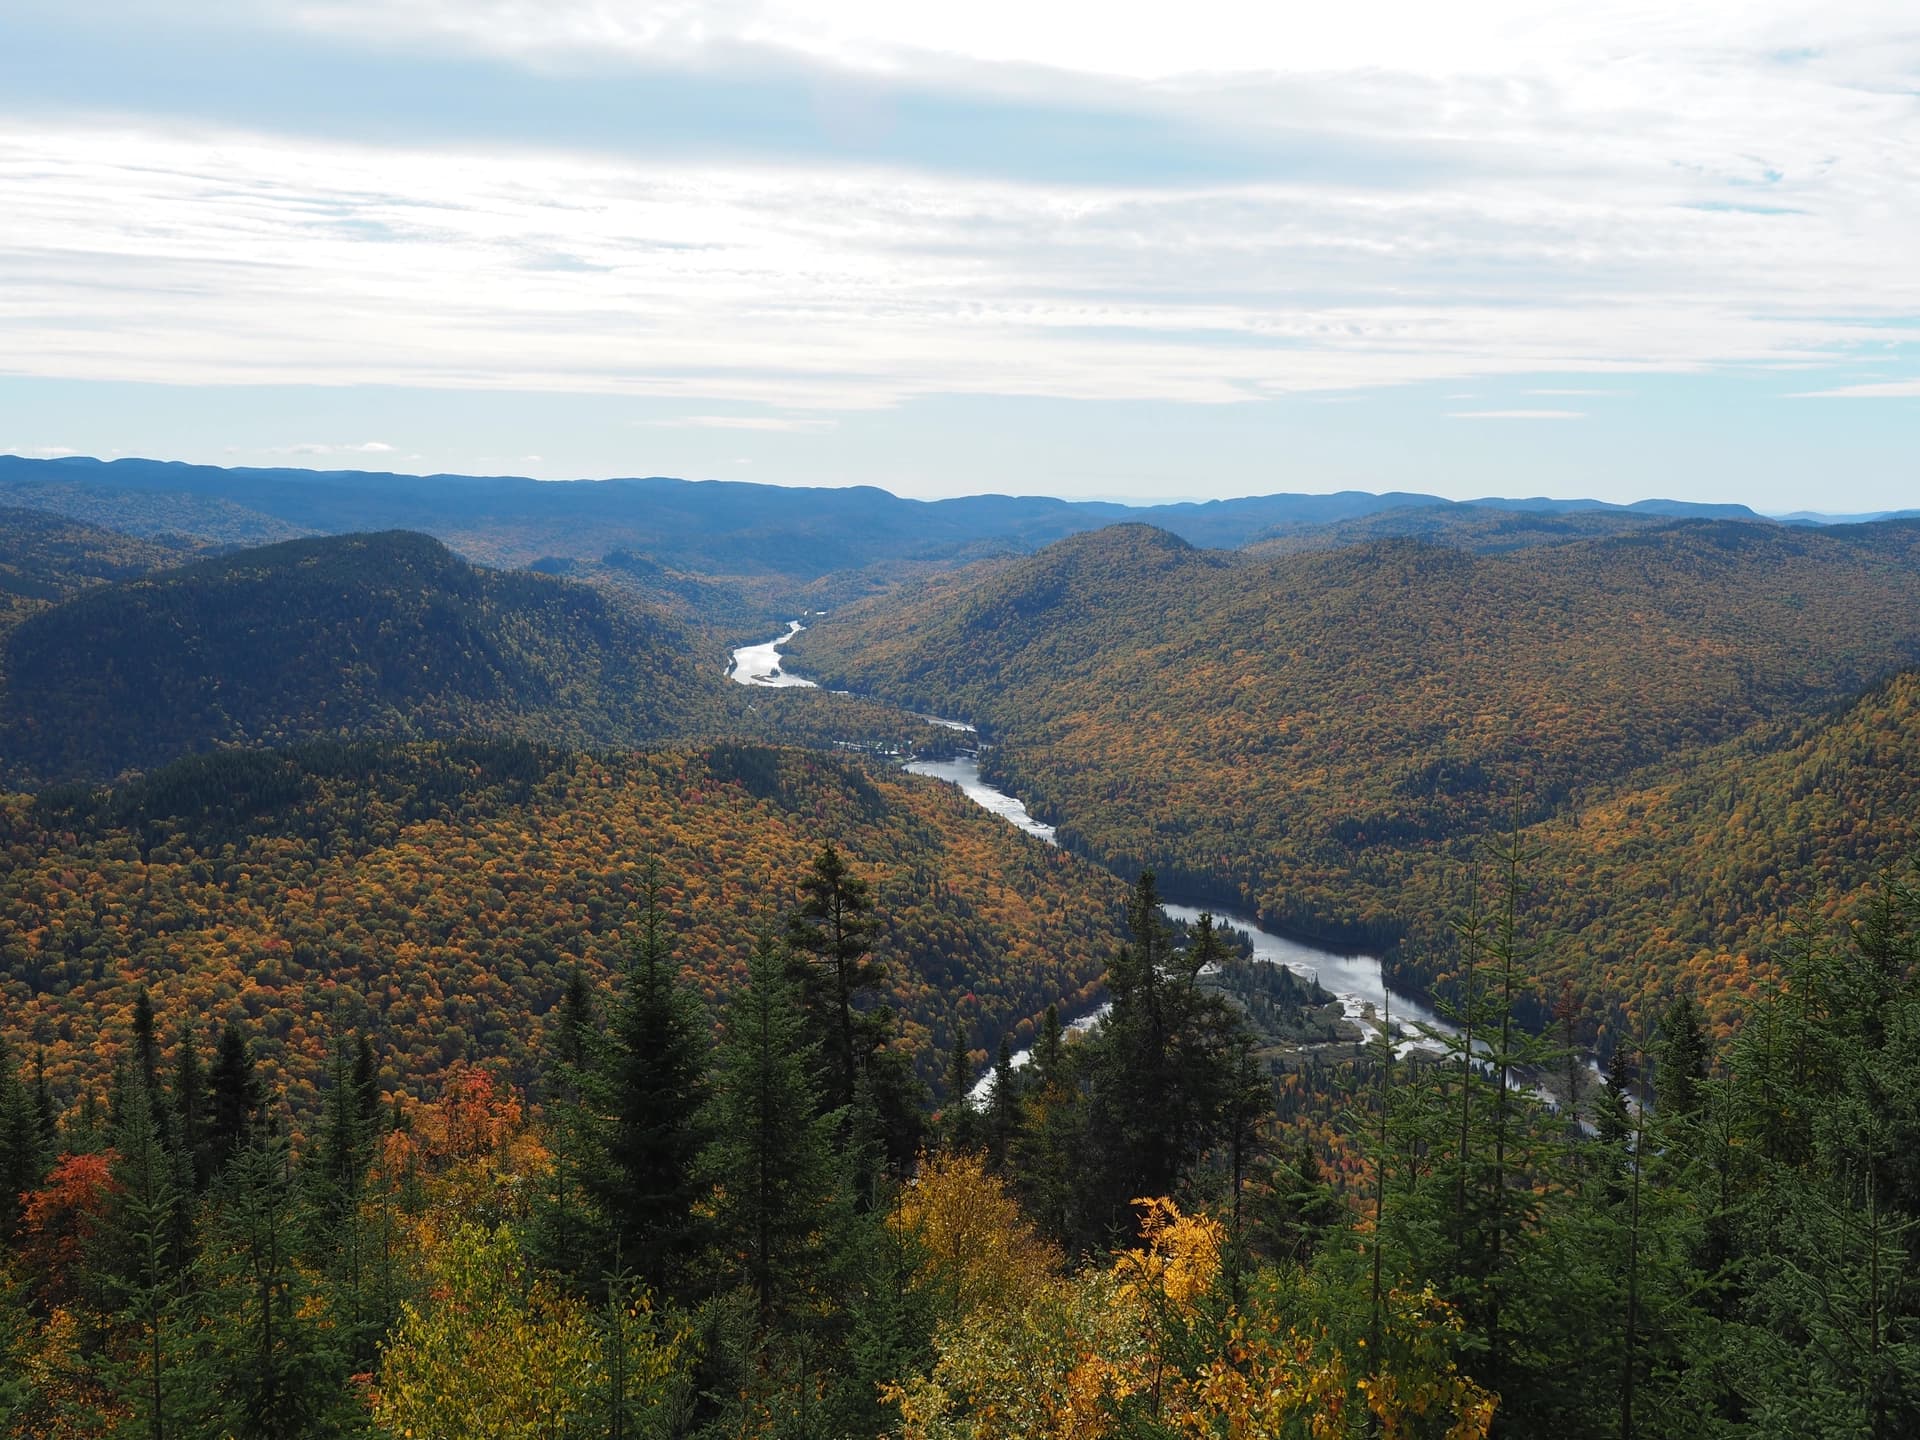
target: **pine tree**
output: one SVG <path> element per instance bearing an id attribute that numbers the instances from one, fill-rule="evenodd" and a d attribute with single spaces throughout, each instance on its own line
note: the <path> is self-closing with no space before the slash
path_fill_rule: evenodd
<path id="1" fill-rule="evenodd" d="M 625 977 L 601 1071 L 587 1100 L 605 1118 L 605 1163 L 582 1153 L 580 1175 L 587 1192 L 609 1224 L 621 1262 L 657 1294 L 685 1294 L 697 1279 L 694 1262 L 704 1244 L 694 1206 L 702 1191 L 695 1174 L 705 1137 L 703 1108 L 707 1095 L 708 1025 L 699 1004 L 679 979 L 667 931 L 658 872 L 648 866 L 638 933 L 630 942 Z"/>
<path id="2" fill-rule="evenodd" d="M 264 1101 L 264 1090 L 255 1074 L 252 1046 L 236 1022 L 228 1021 L 222 1029 L 214 1063 L 209 1076 L 210 1110 L 206 1140 L 209 1175 L 217 1175 L 235 1154 L 245 1148 L 252 1138 L 256 1117 Z"/>
<path id="3" fill-rule="evenodd" d="M 180 1149 L 192 1171 L 195 1191 L 203 1191 L 212 1177 L 211 1149 L 208 1137 L 209 1113 L 208 1082 L 190 1026 L 182 1026 L 177 1048 L 175 1069 L 170 1098 L 173 1111 L 173 1125 Z"/>
<path id="4" fill-rule="evenodd" d="M 751 1294 L 759 1328 L 764 1334 L 795 1307 L 825 1266 L 825 1244 L 836 1204 L 832 1146 L 843 1112 L 820 1109 L 816 1078 L 818 1058 L 788 974 L 787 956 L 764 936 L 749 960 L 747 982 L 729 1006 L 706 1117 L 712 1139 L 701 1157 L 700 1174 L 714 1189 L 719 1252 L 733 1259 L 741 1285 Z"/>
<path id="5" fill-rule="evenodd" d="M 872 1012 L 856 1017 L 855 1001 L 878 987 L 884 972 L 867 957 L 876 926 L 868 883 L 851 872 L 831 842 L 824 845 L 801 882 L 801 901 L 789 917 L 787 937 L 805 1008 L 825 1063 L 821 1078 L 823 1103 L 828 1110 L 850 1105 L 857 1077 L 869 1053 L 885 1040 L 886 1028 L 876 1028 Z"/>

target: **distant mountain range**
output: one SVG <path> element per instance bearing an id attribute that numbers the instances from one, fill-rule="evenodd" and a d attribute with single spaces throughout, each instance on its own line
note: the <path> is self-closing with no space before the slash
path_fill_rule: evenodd
<path id="1" fill-rule="evenodd" d="M 1629 531 L 1670 519 L 1732 519 L 1775 524 L 1748 507 L 1653 499 L 1623 506 L 1588 500 L 1490 498 L 1467 503 L 1411 492 L 1276 495 L 1150 506 L 986 494 L 936 501 L 909 500 L 872 487 L 806 488 L 655 477 L 548 483 L 525 478 L 202 466 L 142 459 L 33 459 L 0 455 L 0 504 L 53 511 L 142 537 L 188 537 L 201 543 L 258 544 L 302 535 L 403 528 L 432 534 L 470 558 L 497 565 L 560 568 L 569 563 L 641 556 L 678 570 L 713 576 L 780 576 L 802 581 L 882 563 L 956 564 L 998 553 L 1028 553 L 1071 535 L 1126 521 L 1148 523 L 1204 548 L 1234 549 L 1273 540 L 1294 548 L 1320 548 L 1388 534 L 1455 541 L 1469 548 L 1497 550 Z M 1800 514 L 1777 523 L 1867 518 Z"/>

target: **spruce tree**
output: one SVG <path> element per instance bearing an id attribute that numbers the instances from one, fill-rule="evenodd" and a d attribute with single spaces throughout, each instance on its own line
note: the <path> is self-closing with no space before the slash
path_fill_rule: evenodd
<path id="1" fill-rule="evenodd" d="M 184 1207 L 191 1201 L 186 1170 L 165 1143 L 154 1118 L 154 1105 L 138 1063 L 124 1071 L 120 1118 L 114 1129 L 113 1204 L 94 1263 L 98 1280 L 118 1320 L 137 1340 L 137 1348 L 109 1363 L 113 1386 L 131 1405 L 137 1433 L 149 1440 L 165 1440 L 183 1432 L 203 1387 L 195 1373 L 180 1229 Z"/>
<path id="2" fill-rule="evenodd" d="M 312 1247 L 307 1211 L 294 1176 L 289 1143 L 277 1125 L 261 1121 L 244 1148 L 231 1156 L 213 1190 L 205 1254 L 212 1306 L 208 1388 L 221 1404 L 221 1434 L 240 1440 L 283 1440 L 287 1437 L 332 1433 L 337 1421 L 350 1417 L 355 1403 L 347 1387 L 349 1338 L 322 1320 L 311 1271 L 298 1258 Z"/>
<path id="3" fill-rule="evenodd" d="M 985 1127 L 989 1167 L 997 1171 L 1005 1169 L 1009 1161 L 1011 1148 L 1020 1124 L 1021 1111 L 1019 1078 L 1012 1065 L 1012 1052 L 1009 1038 L 1003 1034 L 999 1043 L 986 1110 Z"/>
<path id="4" fill-rule="evenodd" d="M 610 1087 L 602 1082 L 609 1058 L 598 1036 L 599 1016 L 592 989 L 579 965 L 573 967 L 547 1037 L 545 1076 L 548 1143 L 553 1155 L 551 1181 L 536 1215 L 532 1246 L 543 1265 L 585 1281 L 603 1252 L 611 1256 L 613 1248 L 602 1217 L 588 1195 L 597 1188 L 588 1178 L 590 1172 L 600 1176 L 599 1193 L 604 1193 L 609 1130 L 600 1107 Z"/>
<path id="5" fill-rule="evenodd" d="M 208 1135 L 210 1117 L 207 1074 L 201 1062 L 191 1027 L 182 1025 L 176 1052 L 176 1062 L 170 1097 L 173 1111 L 173 1124 L 179 1147 L 192 1171 L 195 1191 L 204 1190 L 212 1175 L 211 1151 Z"/>
<path id="6" fill-rule="evenodd" d="M 638 931 L 629 944 L 624 982 L 592 1103 L 605 1117 L 605 1163 L 582 1156 L 581 1183 L 608 1223 L 620 1263 L 657 1293 L 684 1294 L 694 1285 L 702 1237 L 694 1206 L 702 1191 L 695 1172 L 705 1137 L 703 1107 L 707 1094 L 708 1024 L 697 1000 L 681 982 L 668 933 L 661 881 L 651 865 L 646 873 Z M 577 1035 L 563 1038 L 580 1060 L 587 1057 Z"/>
<path id="7" fill-rule="evenodd" d="M 873 1013 L 855 1016 L 855 1000 L 878 987 L 883 975 L 879 966 L 867 958 L 876 926 L 868 882 L 852 873 L 831 842 L 825 843 L 801 883 L 801 901 L 789 917 L 787 935 L 795 978 L 800 980 L 803 1003 L 824 1060 L 821 1091 L 826 1109 L 840 1109 L 851 1103 L 856 1080 L 868 1054 L 887 1038 L 885 1029 L 875 1027 Z"/>
<path id="8" fill-rule="evenodd" d="M 770 938 L 762 937 L 749 960 L 747 982 L 729 1005 L 705 1121 L 713 1138 L 701 1156 L 700 1175 L 714 1190 L 718 1252 L 736 1268 L 738 1281 L 751 1296 L 758 1329 L 764 1334 L 794 1310 L 823 1270 L 836 1201 L 832 1146 L 843 1113 L 820 1108 L 817 1075 L 818 1056 L 788 974 L 788 958 Z"/>
<path id="9" fill-rule="evenodd" d="M 236 1022 L 228 1021 L 222 1029 L 215 1059 L 209 1075 L 210 1111 L 206 1137 L 209 1173 L 216 1174 L 252 1139 L 256 1117 L 264 1101 L 264 1090 L 256 1075 L 251 1044 Z"/>
<path id="10" fill-rule="evenodd" d="M 941 1142 L 948 1151 L 956 1153 L 976 1148 L 980 1137 L 980 1117 L 970 1097 L 974 1082 L 971 1054 L 967 1045 L 965 1025 L 955 1022 L 945 1080 L 945 1093 L 941 1116 Z"/>
<path id="11" fill-rule="evenodd" d="M 15 1240 L 21 1218 L 21 1196 L 39 1185 L 52 1156 L 44 1139 L 34 1092 L 19 1075 L 4 1042 L 0 1040 L 0 1250 Z"/>
<path id="12" fill-rule="evenodd" d="M 1664 1013 L 1659 1024 L 1659 1044 L 1655 1059 L 1653 1079 L 1657 1102 L 1663 1117 L 1691 1118 L 1700 1108 L 1702 1082 L 1706 1079 L 1709 1054 L 1700 1009 L 1691 994 L 1682 994 Z"/>

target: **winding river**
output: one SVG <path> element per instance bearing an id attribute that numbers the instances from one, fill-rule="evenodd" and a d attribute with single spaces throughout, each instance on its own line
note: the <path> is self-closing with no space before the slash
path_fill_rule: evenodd
<path id="1" fill-rule="evenodd" d="M 777 688 L 817 688 L 816 682 L 787 673 L 782 667 L 781 647 L 806 628 L 801 620 L 792 620 L 785 634 L 766 642 L 733 649 L 725 674 L 739 684 Z"/>
<path id="2" fill-rule="evenodd" d="M 1369 1037 L 1377 1034 L 1382 1017 L 1390 1017 L 1401 1051 L 1429 1043 L 1416 1027 L 1423 1026 L 1445 1033 L 1456 1033 L 1429 1006 L 1387 987 L 1378 958 L 1362 955 L 1340 955 L 1266 931 L 1252 919 L 1226 910 L 1167 902 L 1162 907 L 1170 919 L 1191 923 L 1206 909 L 1218 920 L 1250 938 L 1255 961 L 1284 965 L 1302 975 L 1315 978 L 1340 1000 L 1344 1013 Z M 953 759 L 913 761 L 904 768 L 909 772 L 954 784 L 972 801 L 1031 836 L 1057 846 L 1056 828 L 1033 817 L 1022 801 L 982 779 L 977 756 L 965 755 Z M 783 671 L 779 649 L 805 626 L 795 619 L 785 634 L 765 643 L 735 649 L 727 673 L 737 683 L 778 687 L 812 686 L 816 683 Z M 1110 1005 L 1104 1004 L 1071 1020 L 1068 1029 L 1087 1030 L 1108 1012 Z M 964 722 L 932 716 L 918 716 L 934 724 L 971 733 L 975 727 Z M 984 1099 L 991 1086 L 991 1069 L 971 1092 L 976 1102 Z M 1029 1062 L 1031 1052 L 1023 1049 L 1011 1058 L 1016 1069 Z"/>
<path id="3" fill-rule="evenodd" d="M 1453 1029 L 1427 1006 L 1390 989 L 1384 982 L 1380 962 L 1371 956 L 1341 956 L 1267 931 L 1247 917 L 1213 907 L 1208 914 L 1250 938 L 1255 961 L 1284 965 L 1302 975 L 1314 978 L 1341 1001 L 1343 1012 L 1369 1036 L 1376 1034 L 1383 1013 L 1390 1016 L 1403 1051 L 1423 1043 L 1424 1037 L 1411 1027 L 1420 1023 L 1450 1034 Z M 940 779 L 959 787 L 968 798 L 1024 832 L 1049 844 L 1057 844 L 1056 828 L 1034 818 L 1021 801 L 982 779 L 976 757 L 966 756 L 945 760 L 911 762 L 907 772 Z M 1169 918 L 1191 924 L 1203 914 L 1203 908 L 1168 902 L 1161 907 Z M 1108 1012 L 1109 1003 L 1072 1020 L 1069 1029 L 1087 1030 Z M 991 1070 L 976 1083 L 971 1097 L 983 1103 L 991 1089 Z M 1023 1049 L 1011 1058 L 1015 1069 L 1029 1062 L 1031 1052 Z"/>

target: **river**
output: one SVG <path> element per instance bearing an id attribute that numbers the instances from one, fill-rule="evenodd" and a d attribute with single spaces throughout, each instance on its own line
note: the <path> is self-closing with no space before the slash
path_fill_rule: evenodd
<path id="1" fill-rule="evenodd" d="M 1339 955 L 1268 932 L 1246 916 L 1215 908 L 1208 913 L 1250 939 L 1255 961 L 1284 965 L 1302 975 L 1314 978 L 1341 1001 L 1343 1012 L 1369 1036 L 1376 1034 L 1384 1011 L 1402 1036 L 1399 1047 L 1403 1051 L 1428 1041 L 1413 1027 L 1422 1024 L 1450 1034 L 1453 1030 L 1426 1005 L 1387 988 L 1378 959 L 1362 955 Z M 958 787 L 970 800 L 1047 844 L 1057 844 L 1056 828 L 1034 818 L 1021 801 L 982 779 L 976 757 L 966 756 L 945 760 L 911 762 L 907 772 L 940 779 Z M 1191 924 L 1203 913 L 1203 908 L 1168 902 L 1161 907 L 1169 918 Z M 1070 1029 L 1088 1029 L 1111 1008 L 1106 1004 L 1071 1021 Z M 991 1087 L 991 1070 L 976 1085 L 972 1094 L 976 1102 L 984 1100 Z M 1030 1051 L 1016 1052 L 1012 1062 L 1016 1069 L 1029 1062 Z"/>
<path id="2" fill-rule="evenodd" d="M 817 688 L 816 682 L 787 673 L 782 667 L 781 647 L 807 627 L 799 620 L 792 620 L 786 633 L 770 641 L 734 649 L 725 674 L 739 684 L 780 688 Z"/>
<path id="3" fill-rule="evenodd" d="M 1378 958 L 1364 955 L 1341 955 L 1269 932 L 1248 917 L 1226 910 L 1167 902 L 1162 907 L 1170 919 L 1193 923 L 1206 908 L 1216 919 L 1249 937 L 1254 960 L 1281 965 L 1315 979 L 1340 1000 L 1344 1013 L 1369 1037 L 1376 1035 L 1383 1015 L 1391 1018 L 1401 1051 L 1435 1043 L 1420 1033 L 1421 1025 L 1446 1034 L 1458 1033 L 1425 1004 L 1388 988 Z M 905 767 L 909 773 L 938 779 L 957 786 L 969 799 L 1029 835 L 1057 846 L 1056 828 L 1033 817 L 1022 801 L 982 779 L 977 756 L 966 755 L 950 759 L 915 761 Z M 793 620 L 786 634 L 763 644 L 736 649 L 727 673 L 739 683 L 775 686 L 809 686 L 815 683 L 782 671 L 779 649 L 805 626 Z M 1087 1030 L 1111 1008 L 1104 1003 L 1092 1011 L 1069 1020 L 1068 1029 Z M 918 717 L 955 730 L 973 731 L 972 724 L 933 716 Z M 983 1100 L 992 1083 L 990 1069 L 972 1091 L 975 1101 Z M 1028 1064 L 1031 1051 L 1023 1050 L 1012 1056 L 1015 1068 Z"/>

